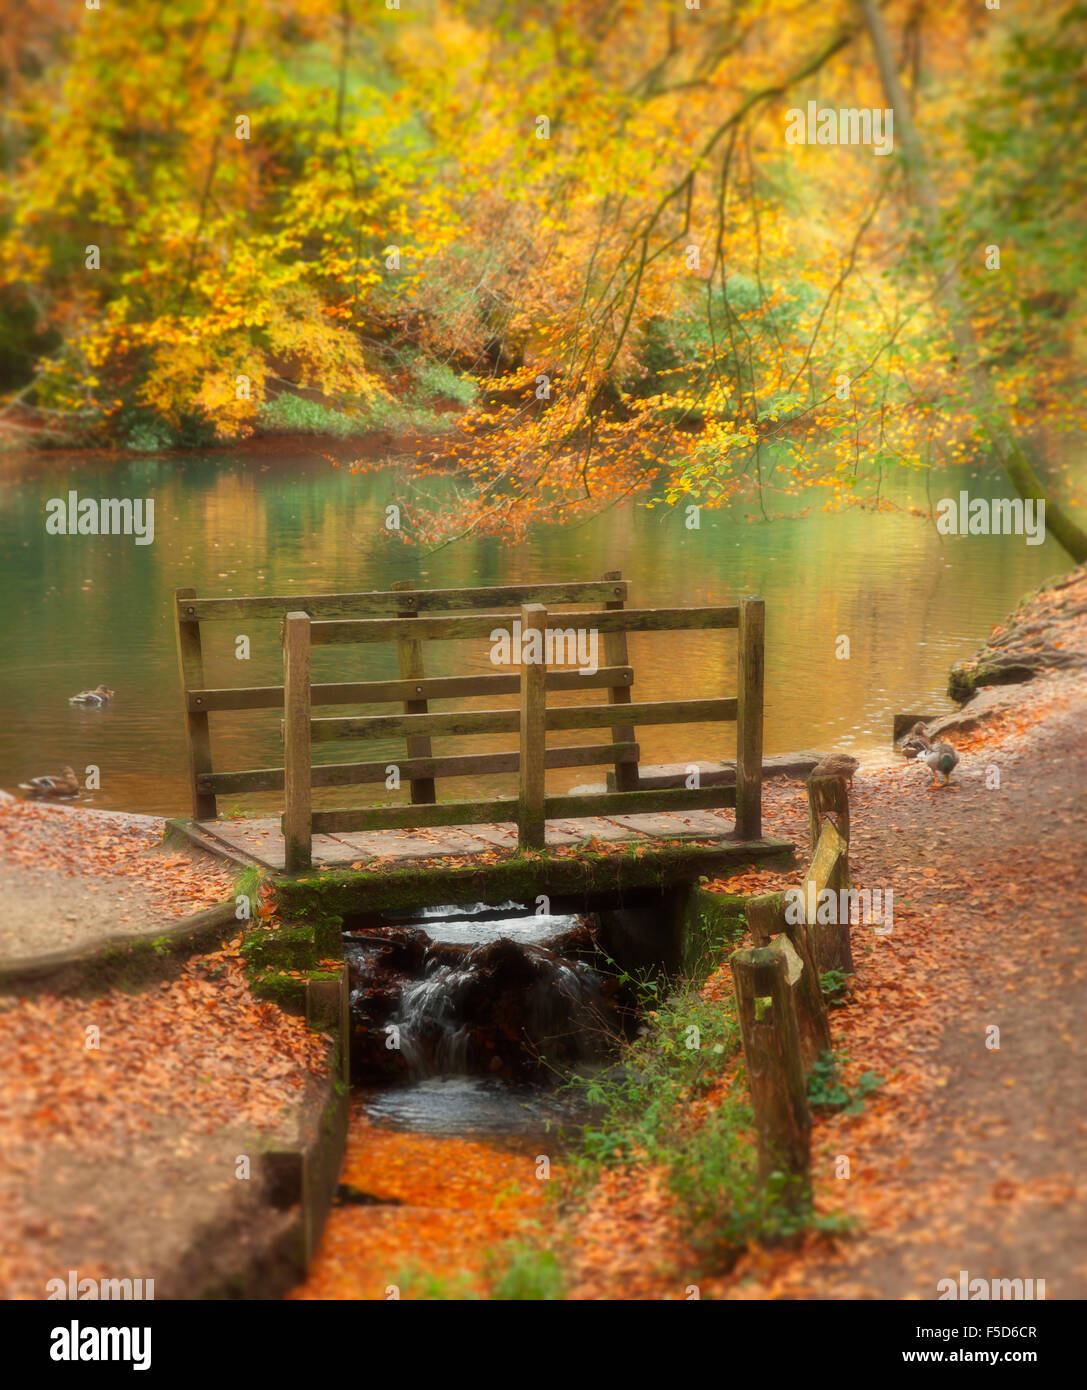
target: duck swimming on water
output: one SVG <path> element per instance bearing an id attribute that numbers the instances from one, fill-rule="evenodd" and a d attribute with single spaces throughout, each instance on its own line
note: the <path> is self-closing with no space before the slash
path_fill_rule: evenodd
<path id="1" fill-rule="evenodd" d="M 80 789 L 78 780 L 72 768 L 67 766 L 62 768 L 59 776 L 42 776 L 31 779 L 28 783 L 19 783 L 19 788 L 38 797 L 67 797 L 77 795 Z"/>
<path id="2" fill-rule="evenodd" d="M 69 697 L 69 703 L 87 706 L 103 706 L 109 704 L 114 697 L 115 691 L 101 684 L 93 690 L 83 690 L 73 697 Z"/>

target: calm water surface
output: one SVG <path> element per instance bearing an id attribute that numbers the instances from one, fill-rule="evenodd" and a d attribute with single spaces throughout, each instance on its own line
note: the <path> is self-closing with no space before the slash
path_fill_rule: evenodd
<path id="1" fill-rule="evenodd" d="M 519 549 L 476 538 L 427 556 L 386 536 L 385 506 L 404 499 L 401 477 L 395 467 L 356 477 L 318 457 L 240 458 L 220 454 L 119 462 L 71 456 L 7 468 L 0 494 L 0 577 L 4 599 L 0 787 L 69 764 L 101 767 L 101 789 L 84 797 L 92 805 L 171 815 L 189 811 L 186 756 L 171 607 L 172 589 L 191 584 L 200 595 L 295 594 L 374 589 L 410 577 L 422 588 L 596 579 L 606 570 L 621 569 L 636 606 L 728 603 L 757 592 L 767 600 L 767 753 L 840 746 L 864 753 L 887 748 L 894 711 L 944 709 L 947 667 L 972 651 L 1025 593 L 1068 565 L 1053 542 L 1031 547 L 1016 537 L 939 537 L 931 523 L 901 514 L 855 510 L 763 525 L 745 521 L 746 510 L 703 512 L 700 531 L 685 530 L 682 510 L 628 505 L 577 529 L 543 529 Z M 735 633 L 632 634 L 635 700 L 735 694 Z M 155 497 L 155 543 L 137 547 L 132 537 L 52 536 L 45 532 L 46 502 L 71 490 L 93 497 Z M 277 623 L 205 624 L 206 679 L 210 686 L 282 683 Z M 216 770 L 281 765 L 278 716 L 265 712 L 211 716 Z M 640 729 L 643 763 L 733 756 L 734 725 Z M 316 651 L 315 681 L 395 677 L 395 652 L 368 645 Z M 488 643 L 428 643 L 425 654 L 429 674 L 491 671 Z M 401 743 L 321 745 L 322 761 L 403 755 Z M 932 495 L 990 495 L 981 478 L 964 472 L 934 478 Z M 96 711 L 69 706 L 68 695 L 102 682 L 119 692 L 112 708 Z M 513 745 L 515 739 L 438 739 L 435 752 L 479 752 Z M 318 804 L 362 804 L 379 798 L 373 787 L 325 791 Z M 603 778 L 603 768 L 549 773 L 553 790 Z M 222 798 L 220 809 L 272 810 L 274 798 Z M 467 778 L 440 785 L 439 796 L 466 796 L 477 790 Z M 896 492 L 896 499 L 927 505 L 921 480 Z M 234 639 L 244 631 L 251 641 L 251 660 L 236 661 Z M 849 637 L 850 659 L 836 659 L 837 638 Z M 515 790 L 512 777 L 491 782 L 502 795 Z M 596 732 L 562 737 L 567 742 L 594 741 Z"/>

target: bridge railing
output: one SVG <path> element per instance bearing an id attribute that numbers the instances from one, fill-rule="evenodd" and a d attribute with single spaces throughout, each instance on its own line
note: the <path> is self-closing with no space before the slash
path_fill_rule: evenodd
<path id="1" fill-rule="evenodd" d="M 285 790 L 285 769 L 278 767 L 224 771 L 213 766 L 210 716 L 216 713 L 284 709 L 284 685 L 211 688 L 206 683 L 202 624 L 231 623 L 235 631 L 252 623 L 283 618 L 293 610 L 306 611 L 313 619 L 388 617 L 409 618 L 418 613 L 473 609 L 500 609 L 536 601 L 557 605 L 603 603 L 608 610 L 623 609 L 629 586 L 616 571 L 595 582 L 456 589 L 415 590 L 410 580 L 395 584 L 387 591 L 316 595 L 198 598 L 193 588 L 175 589 L 175 620 L 189 756 L 193 812 L 195 820 L 215 820 L 220 795 Z M 380 681 L 317 684 L 312 687 L 312 705 L 339 705 L 403 699 L 403 713 L 427 713 L 427 699 L 454 698 L 478 693 L 507 694 L 519 691 L 519 675 L 497 675 L 484 690 L 475 690 L 479 676 L 425 680 L 421 642 L 408 637 L 397 641 L 400 682 Z M 604 640 L 607 666 L 598 679 L 557 671 L 549 681 L 550 688 L 589 688 L 612 680 L 607 697 L 610 704 L 629 702 L 633 672 L 627 664 L 625 636 L 618 634 Z M 632 729 L 618 726 L 613 739 L 625 747 L 614 766 L 622 787 L 638 786 L 637 752 Z M 373 779 L 352 764 L 313 767 L 312 786 L 348 785 Z M 419 774 L 411 779 L 412 803 L 434 802 L 433 779 Z M 409 755 L 430 756 L 429 739 L 417 738 L 408 749 Z M 493 765 L 490 771 L 517 771 L 516 752 L 511 765 Z M 552 766 L 579 765 L 555 761 Z"/>
<path id="2" fill-rule="evenodd" d="M 522 847 L 542 847 L 547 819 L 737 806 L 738 838 L 760 839 L 763 695 L 763 603 L 751 597 L 734 606 L 627 609 L 627 586 L 615 572 L 597 583 L 424 591 L 405 586 L 368 594 L 199 600 L 191 589 L 177 592 L 178 636 L 188 724 L 195 818 L 215 818 L 218 794 L 283 789 L 287 870 L 303 868 L 311 862 L 313 834 L 516 821 Z M 627 660 L 627 633 L 692 629 L 738 629 L 740 683 L 735 697 L 645 702 L 631 701 L 633 671 Z M 639 791 L 636 725 L 737 721 L 737 786 Z M 283 618 L 284 686 L 208 689 L 203 684 L 199 623 L 214 619 Z M 284 767 L 218 773 L 212 769 L 208 715 L 217 711 L 283 709 Z M 426 677 L 422 653 L 426 641 L 490 640 L 503 629 L 520 638 L 521 670 L 479 675 Z M 310 654 L 315 646 L 396 642 L 400 679 L 313 685 Z M 391 765 L 410 787 L 411 804 L 314 811 L 313 788 L 386 782 Z M 600 635 L 605 663 L 590 675 L 575 669 L 549 669 L 545 660 L 533 659 L 534 632 L 545 657 L 548 635 L 572 630 Z M 520 776 L 518 797 L 436 803 L 435 779 L 514 772 Z M 407 758 L 313 765 L 313 744 L 354 738 L 406 740 Z M 613 764 L 617 790 L 598 794 L 548 796 L 543 785 L 546 769 Z M 434 756 L 434 737 L 517 734 L 518 746 L 510 751 Z M 428 701 L 517 693 L 520 708 L 431 713 Z M 547 732 L 609 728 L 611 742 L 548 749 Z M 401 706 L 392 714 L 313 717 L 315 705 L 387 703 Z M 606 689 L 608 703 L 547 706 L 549 691 Z M 602 603 L 602 608 L 550 614 L 548 604 Z M 463 609 L 507 609 L 486 614 Z"/>

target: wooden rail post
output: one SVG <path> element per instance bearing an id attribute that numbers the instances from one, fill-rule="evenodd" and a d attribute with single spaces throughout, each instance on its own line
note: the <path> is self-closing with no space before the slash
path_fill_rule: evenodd
<path id="1" fill-rule="evenodd" d="M 847 847 L 850 839 L 850 824 L 849 801 L 845 778 L 830 776 L 810 777 L 807 783 L 809 812 L 809 859 L 814 857 L 824 818 L 828 816 L 832 818 Z M 849 886 L 848 859 L 846 855 L 842 869 L 845 882 L 831 886 Z"/>
<path id="2" fill-rule="evenodd" d="M 748 899 L 745 905 L 745 914 L 752 937 L 757 947 L 769 947 L 782 953 L 786 959 L 787 979 L 793 995 L 804 1068 L 807 1073 L 822 1053 L 831 1050 L 831 1040 L 826 1009 L 808 930 L 803 921 L 790 922 L 784 892 Z"/>
<path id="3" fill-rule="evenodd" d="M 520 848 L 543 848 L 545 843 L 545 748 L 546 726 L 546 679 L 545 642 L 548 608 L 539 604 L 528 604 L 521 607 L 522 645 L 519 766 L 520 780 L 518 818 Z"/>
<path id="4" fill-rule="evenodd" d="M 309 615 L 303 612 L 290 612 L 284 620 L 284 759 L 285 805 L 283 820 L 286 872 L 293 872 L 310 867 L 312 859 L 311 778 L 311 660 Z"/>
<path id="5" fill-rule="evenodd" d="M 736 835 L 743 842 L 762 838 L 761 795 L 763 740 L 764 662 L 764 640 L 765 608 L 763 599 L 746 596 L 740 600 L 737 731 L 737 784 Z"/>
<path id="6" fill-rule="evenodd" d="M 793 995 L 788 983 L 786 958 L 782 952 L 771 947 L 739 950 L 731 956 L 733 980 L 758 1146 L 760 1178 L 765 1185 L 781 1174 L 780 1200 L 793 1209 L 806 1207 L 810 1201 L 810 1122 L 802 1053 Z"/>
<path id="7" fill-rule="evenodd" d="M 185 618 L 185 600 L 196 598 L 195 588 L 183 587 L 174 590 L 177 647 L 185 711 L 193 811 L 194 820 L 215 819 L 218 814 L 215 793 L 200 790 L 200 777 L 212 771 L 209 722 L 207 712 L 190 710 L 188 696 L 190 690 L 202 689 L 205 685 L 199 620 Z"/>
<path id="8" fill-rule="evenodd" d="M 622 631 L 604 634 L 604 661 L 608 666 L 626 666 L 629 660 L 627 634 Z M 639 767 L 636 758 L 628 761 L 618 761 L 614 764 L 615 784 L 616 791 L 633 791 L 639 789 Z M 622 705 L 631 703 L 631 690 L 629 685 L 608 687 L 608 703 L 614 705 Z M 636 739 L 633 725 L 618 725 L 612 729 L 612 741 L 618 743 L 633 743 Z M 619 599 L 605 603 L 606 610 L 623 610 L 625 601 Z M 621 571 L 606 572 L 602 577 L 604 581 L 621 581 Z"/>
<path id="9" fill-rule="evenodd" d="M 851 949 L 851 933 L 847 844 L 829 815 L 823 821 L 817 844 L 801 888 L 807 932 L 817 969 L 821 972 L 835 969 L 851 975 L 855 969 Z M 819 905 L 820 894 L 828 890 L 833 894 L 834 912 L 827 914 L 830 920 L 820 920 Z"/>
<path id="10" fill-rule="evenodd" d="M 398 660 L 400 679 L 424 679 L 424 665 L 421 642 L 413 639 L 398 640 Z M 410 800 L 412 804 L 435 804 L 437 799 L 434 778 L 415 777 L 410 780 Z M 408 758 L 430 758 L 432 754 L 432 744 L 429 736 L 413 736 L 406 739 L 406 749 Z M 430 712 L 427 699 L 404 700 L 403 709 L 404 714 L 424 714 Z M 415 586 L 412 580 L 393 582 L 391 589 L 397 591 L 411 590 Z M 412 608 L 397 609 L 396 617 L 411 618 L 419 616 L 416 608 Z"/>
<path id="11" fill-rule="evenodd" d="M 785 930 L 785 894 L 780 892 L 747 899 L 744 905 L 744 914 L 753 940 L 758 947 L 764 947 L 769 945 L 774 936 Z"/>

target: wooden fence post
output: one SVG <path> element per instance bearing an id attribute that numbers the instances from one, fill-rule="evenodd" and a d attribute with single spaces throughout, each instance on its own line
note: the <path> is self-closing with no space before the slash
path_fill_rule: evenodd
<path id="1" fill-rule="evenodd" d="M 762 838 L 761 793 L 763 746 L 764 644 L 765 606 L 761 598 L 745 597 L 740 600 L 737 728 L 736 835 L 743 842 Z"/>
<path id="2" fill-rule="evenodd" d="M 850 839 L 850 821 L 848 793 L 845 778 L 831 776 L 809 777 L 807 784 L 809 811 L 809 859 L 814 858 L 824 818 L 832 817 L 847 847 Z M 843 868 L 845 883 L 840 886 L 849 886 L 848 860 L 846 856 Z"/>
<path id="3" fill-rule="evenodd" d="M 769 947 L 739 950 L 731 956 L 733 982 L 741 1031 L 748 1084 L 755 1118 L 760 1177 L 764 1184 L 779 1173 L 785 1180 L 779 1197 L 792 1209 L 805 1207 L 810 1202 L 810 1142 L 811 1120 L 807 1100 L 804 1067 L 793 995 L 788 983 L 786 957 L 782 951 Z"/>
<path id="4" fill-rule="evenodd" d="M 400 678 L 421 680 L 424 676 L 424 663 L 421 643 L 414 639 L 400 639 L 397 644 L 399 672 Z M 419 777 L 410 779 L 410 804 L 435 804 L 437 798 L 434 778 Z M 416 735 L 406 738 L 406 751 L 409 758 L 430 758 L 432 754 L 432 744 L 429 735 Z M 404 714 L 429 713 L 428 701 L 423 699 L 403 701 Z M 418 616 L 418 610 L 414 607 L 396 610 L 397 618 L 412 618 Z M 414 583 L 410 580 L 393 582 L 391 590 L 404 591 L 413 589 Z"/>
<path id="5" fill-rule="evenodd" d="M 521 671 L 519 772 L 520 776 L 518 819 L 520 848 L 543 848 L 545 843 L 545 814 L 546 656 L 545 648 L 547 608 L 540 604 L 528 604 L 521 607 L 522 659 Z M 539 660 L 525 660 L 526 652 Z M 538 642 L 534 653 L 529 646 Z"/>
<path id="6" fill-rule="evenodd" d="M 745 918 L 756 946 L 762 947 L 768 946 L 774 936 L 785 930 L 785 898 L 784 893 L 779 892 L 746 899 L 744 906 Z"/>
<path id="7" fill-rule="evenodd" d="M 310 618 L 306 612 L 290 612 L 284 620 L 284 753 L 285 805 L 283 820 L 286 871 L 291 872 L 310 867 L 312 859 L 311 780 L 311 677 Z"/>
<path id="8" fill-rule="evenodd" d="M 776 893 L 746 900 L 745 914 L 752 937 L 758 947 L 769 947 L 782 953 L 786 960 L 787 978 L 794 1000 L 804 1068 L 807 1074 L 822 1053 L 831 1050 L 831 1039 L 826 1009 L 808 930 L 803 921 L 789 922 L 784 893 Z"/>
<path id="9" fill-rule="evenodd" d="M 847 847 L 833 821 L 828 818 L 824 821 L 812 860 L 801 887 L 803 905 L 808 937 L 817 969 L 821 972 L 836 969 L 851 975 L 855 970 L 851 949 L 848 870 L 841 867 L 846 860 Z M 819 921 L 819 897 L 826 889 L 833 893 L 834 910 L 829 921 Z"/>
<path id="10" fill-rule="evenodd" d="M 626 666 L 629 661 L 627 635 L 624 631 L 604 634 L 604 663 L 609 666 Z M 636 758 L 628 761 L 618 761 L 614 764 L 615 786 L 616 791 L 633 791 L 639 789 L 639 767 Z M 607 695 L 609 704 L 622 706 L 631 702 L 631 688 L 627 685 L 608 687 Z M 612 741 L 619 743 L 632 743 L 636 740 L 634 727 L 630 725 L 619 725 L 612 729 Z M 605 603 L 605 610 L 616 611 L 624 609 L 624 601 L 619 599 Z M 621 571 L 606 572 L 602 577 L 604 581 L 621 581 Z"/>
<path id="11" fill-rule="evenodd" d="M 194 711 L 189 708 L 189 690 L 205 688 L 199 620 L 185 617 L 185 600 L 196 598 L 195 588 L 183 587 L 174 590 L 177 647 L 185 711 L 193 812 L 194 820 L 216 819 L 217 805 L 214 793 L 200 789 L 200 777 L 212 771 L 209 724 L 207 711 Z"/>

